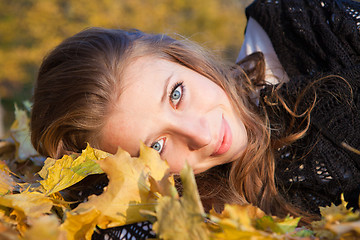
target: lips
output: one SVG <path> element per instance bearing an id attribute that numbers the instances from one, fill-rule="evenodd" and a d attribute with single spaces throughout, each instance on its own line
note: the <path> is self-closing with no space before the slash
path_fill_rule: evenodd
<path id="1" fill-rule="evenodd" d="M 217 144 L 214 153 L 210 156 L 217 156 L 223 154 L 227 152 L 231 146 L 232 142 L 232 135 L 230 127 L 227 121 L 226 121 L 223 116 L 222 121 L 219 140 Z"/>

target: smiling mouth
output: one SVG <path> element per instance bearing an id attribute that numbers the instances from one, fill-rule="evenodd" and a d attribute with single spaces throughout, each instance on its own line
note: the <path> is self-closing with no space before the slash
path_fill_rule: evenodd
<path id="1" fill-rule="evenodd" d="M 223 116 L 222 121 L 220 136 L 220 139 L 218 144 L 216 145 L 217 147 L 216 151 L 210 156 L 217 156 L 223 154 L 227 152 L 231 146 L 232 142 L 232 135 L 230 127 L 227 121 L 226 121 Z"/>

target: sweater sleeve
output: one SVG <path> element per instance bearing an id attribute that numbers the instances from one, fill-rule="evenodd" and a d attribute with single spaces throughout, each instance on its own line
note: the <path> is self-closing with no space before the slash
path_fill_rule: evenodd
<path id="1" fill-rule="evenodd" d="M 256 0 L 245 10 L 248 18 L 252 17 L 260 24 L 268 35 L 274 47 L 276 53 L 285 70 L 290 77 L 300 75 L 308 75 L 313 76 L 320 72 L 337 72 L 339 69 L 351 67 L 360 63 L 360 39 L 359 35 L 360 21 L 360 3 L 346 0 Z"/>

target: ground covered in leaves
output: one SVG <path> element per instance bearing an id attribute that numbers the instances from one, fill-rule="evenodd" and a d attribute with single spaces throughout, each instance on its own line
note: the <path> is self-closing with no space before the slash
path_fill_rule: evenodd
<path id="1" fill-rule="evenodd" d="M 180 175 L 183 186 L 183 195 L 179 196 L 165 161 L 161 160 L 157 152 L 142 144 L 139 158 L 134 158 L 120 148 L 115 156 L 88 146 L 81 154 L 66 155 L 59 159 L 45 159 L 38 155 L 31 146 L 29 138 L 29 122 L 26 110 L 15 109 L 16 120 L 11 128 L 10 136 L 0 142 L 0 239 L 58 239 L 91 239 L 95 226 L 106 228 L 147 220 L 153 222 L 153 229 L 159 239 L 290 239 L 353 239 L 360 238 L 360 214 L 345 208 L 346 203 L 321 209 L 322 220 L 314 222 L 309 227 L 298 227 L 300 218 L 287 217 L 283 219 L 265 215 L 260 209 L 250 205 L 226 205 L 222 213 L 211 212 L 205 214 L 200 200 L 192 171 L 189 166 L 185 166 Z M 69 203 L 63 199 L 62 190 L 67 189 L 90 175 L 106 172 L 109 182 L 102 194 L 90 196 L 88 200 L 79 204 L 72 210 Z"/>

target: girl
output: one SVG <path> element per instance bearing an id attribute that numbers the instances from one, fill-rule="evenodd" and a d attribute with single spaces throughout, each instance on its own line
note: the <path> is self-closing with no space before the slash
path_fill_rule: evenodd
<path id="1" fill-rule="evenodd" d="M 57 158 L 68 152 L 77 152 L 84 148 L 88 142 L 94 147 L 114 153 L 119 145 L 133 156 L 138 154 L 140 140 L 157 150 L 168 162 L 172 172 L 177 173 L 187 159 L 197 175 L 199 190 L 205 209 L 213 207 L 220 212 L 224 203 L 254 204 L 269 214 L 284 216 L 289 213 L 296 216 L 305 215 L 303 222 L 310 221 L 319 211 L 318 207 L 340 202 L 342 192 L 350 206 L 357 208 L 360 183 L 360 112 L 359 84 L 360 68 L 359 26 L 355 10 L 360 9 L 358 3 L 347 1 L 268 1 L 254 1 L 246 12 L 254 24 L 249 23 L 246 36 L 252 36 L 253 30 L 268 37 L 267 43 L 243 48 L 251 51 L 259 46 L 265 53 L 265 62 L 262 53 L 253 53 L 236 64 L 226 64 L 192 43 L 173 39 L 167 36 L 147 34 L 141 32 L 93 28 L 85 30 L 67 39 L 52 51 L 44 60 L 40 68 L 35 89 L 31 125 L 33 145 L 41 154 Z M 119 236 L 125 231 L 138 233 L 137 237 L 151 236 L 151 232 L 142 230 L 136 224 L 120 228 L 102 230 L 92 237 Z M 106 183 L 106 176 L 94 176 L 82 185 L 82 197 L 100 193 Z M 276 85 L 267 83 L 270 69 L 272 78 L 281 83 Z"/>

